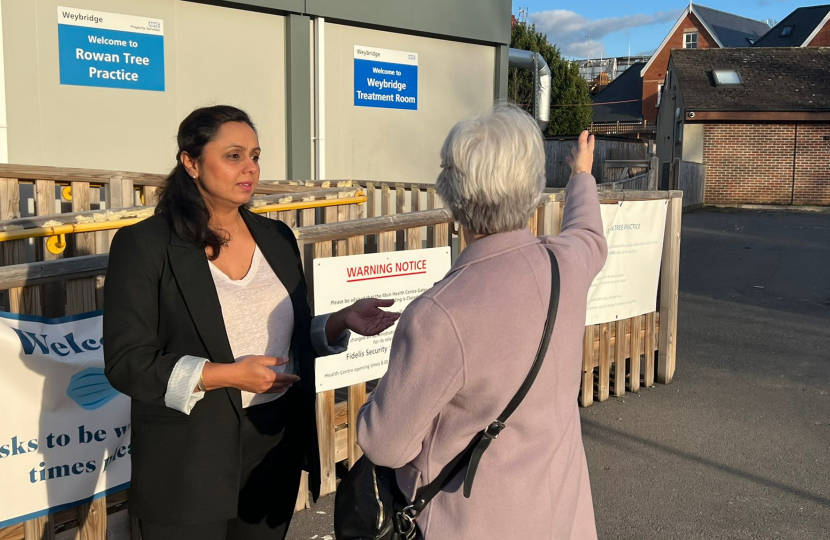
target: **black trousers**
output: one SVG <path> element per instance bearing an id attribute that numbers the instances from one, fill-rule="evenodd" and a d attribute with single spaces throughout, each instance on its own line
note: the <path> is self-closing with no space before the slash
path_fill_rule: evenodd
<path id="1" fill-rule="evenodd" d="M 141 520 L 142 540 L 284 540 L 295 508 L 301 476 L 302 445 L 297 428 L 296 417 L 299 405 L 298 390 L 292 389 L 275 401 L 246 409 L 241 428 L 242 452 L 243 458 L 238 509 L 238 516 L 232 520 L 195 525 L 181 526 L 159 525 Z"/>

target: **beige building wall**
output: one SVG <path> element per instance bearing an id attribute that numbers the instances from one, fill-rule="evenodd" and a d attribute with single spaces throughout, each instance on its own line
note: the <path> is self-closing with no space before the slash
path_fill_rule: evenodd
<path id="1" fill-rule="evenodd" d="M 196 107 L 221 103 L 235 105 L 247 111 L 257 125 L 262 149 L 263 179 L 285 179 L 285 17 L 173 0 L 1 0 L 9 163 L 164 173 L 175 165 L 176 133 L 179 122 Z M 164 19 L 165 92 L 60 85 L 58 50 L 57 6 Z"/>
<path id="2" fill-rule="evenodd" d="M 682 160 L 697 163 L 703 163 L 703 136 L 704 124 L 684 124 L 683 142 L 682 149 Z"/>
<path id="3" fill-rule="evenodd" d="M 462 118 L 485 111 L 492 106 L 495 64 L 495 48 L 386 32 L 327 23 L 325 32 L 326 122 L 326 178 L 331 179 L 347 179 L 406 182 L 434 182 L 440 170 L 439 150 L 450 128 Z M 418 53 L 418 111 L 354 106 L 354 45 Z"/>

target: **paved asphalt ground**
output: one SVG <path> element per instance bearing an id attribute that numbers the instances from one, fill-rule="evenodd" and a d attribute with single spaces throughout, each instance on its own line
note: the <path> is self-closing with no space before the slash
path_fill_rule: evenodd
<path id="1" fill-rule="evenodd" d="M 659 385 L 581 410 L 582 423 L 600 539 L 830 539 L 830 214 L 706 210 L 684 215 L 683 223 L 677 371 L 672 385 Z M 333 497 L 325 497 L 316 507 L 297 514 L 289 539 L 297 540 L 333 538 L 331 519 Z M 531 493 L 526 504 L 533 505 Z"/>

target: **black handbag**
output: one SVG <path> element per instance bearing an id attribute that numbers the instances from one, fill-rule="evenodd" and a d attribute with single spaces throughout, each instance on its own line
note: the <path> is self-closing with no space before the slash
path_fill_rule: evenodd
<path id="1" fill-rule="evenodd" d="M 542 338 L 533 364 L 521 386 L 499 417 L 486 428 L 475 435 L 467 447 L 442 469 L 441 473 L 431 482 L 419 489 L 413 502 L 409 503 L 397 485 L 395 470 L 373 464 L 366 456 L 360 458 L 340 483 L 336 491 L 334 521 L 335 537 L 339 540 L 414 540 L 419 533 L 416 520 L 427 505 L 454 478 L 466 468 L 463 491 L 465 497 L 469 499 L 477 468 L 484 452 L 506 426 L 506 421 L 524 399 L 536 378 L 548 349 L 559 303 L 559 270 L 557 261 L 551 250 L 546 250 L 550 256 L 552 273 L 550 303 Z"/>

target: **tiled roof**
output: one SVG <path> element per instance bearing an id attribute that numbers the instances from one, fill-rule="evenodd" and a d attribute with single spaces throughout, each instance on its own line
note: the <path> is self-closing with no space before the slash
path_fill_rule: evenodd
<path id="1" fill-rule="evenodd" d="M 672 61 L 685 108 L 689 109 L 719 111 L 797 111 L 830 110 L 830 48 L 753 48 L 735 49 L 685 49 L 672 51 Z M 736 70 L 743 83 L 738 86 L 719 86 L 714 83 L 713 70 Z"/>
<path id="2" fill-rule="evenodd" d="M 705 23 L 724 47 L 747 47 L 752 45 L 751 40 L 756 40 L 762 37 L 770 28 L 766 23 L 717 10 L 697 4 L 693 4 L 694 11 Z"/>
<path id="3" fill-rule="evenodd" d="M 639 73 L 645 63 L 635 63 L 613 81 L 604 89 L 593 98 L 593 122 L 629 122 L 642 120 L 642 80 Z"/>
<path id="4" fill-rule="evenodd" d="M 754 46 L 759 47 L 800 47 L 824 19 L 830 11 L 830 5 L 823 5 L 819 6 L 803 7 L 795 10 L 757 41 Z M 789 35 L 783 35 L 784 29 L 790 27 Z"/>

